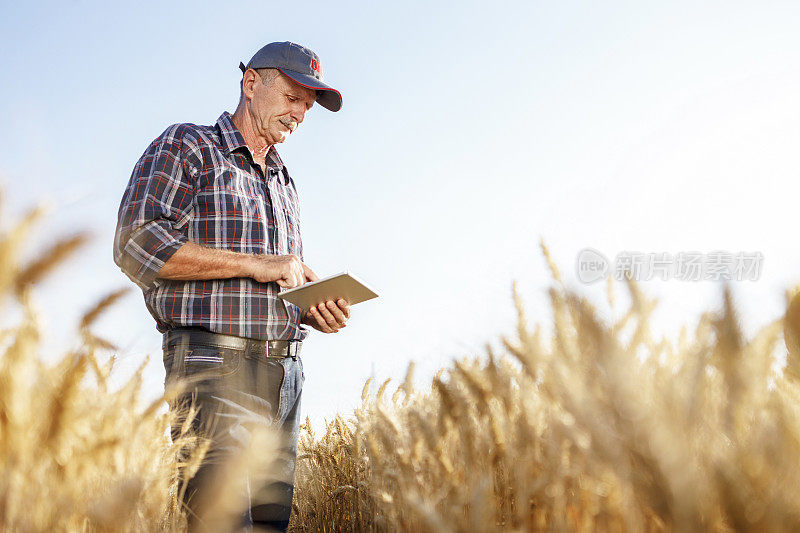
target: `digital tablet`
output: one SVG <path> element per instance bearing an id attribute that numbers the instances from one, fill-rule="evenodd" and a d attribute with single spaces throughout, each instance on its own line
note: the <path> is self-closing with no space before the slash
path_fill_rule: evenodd
<path id="1" fill-rule="evenodd" d="M 348 272 L 344 272 L 318 280 L 314 282 L 310 282 L 298 287 L 282 291 L 278 294 L 279 298 L 292 303 L 307 311 L 313 306 L 329 300 L 335 301 L 340 298 L 344 299 L 351 305 L 378 297 L 377 293 L 354 275 Z"/>

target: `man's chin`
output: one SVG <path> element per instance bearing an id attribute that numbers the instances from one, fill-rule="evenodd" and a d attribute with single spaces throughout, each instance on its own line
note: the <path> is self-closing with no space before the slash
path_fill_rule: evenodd
<path id="1" fill-rule="evenodd" d="M 275 139 L 274 143 L 276 144 L 285 142 L 289 137 L 290 136 L 290 132 L 280 132 L 280 133 L 274 136 L 273 138 Z"/>

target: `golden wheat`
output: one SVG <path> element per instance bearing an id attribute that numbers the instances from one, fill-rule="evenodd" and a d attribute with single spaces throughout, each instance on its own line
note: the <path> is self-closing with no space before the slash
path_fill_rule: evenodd
<path id="1" fill-rule="evenodd" d="M 85 233 L 60 240 L 26 266 L 20 266 L 18 258 L 32 225 L 41 212 L 34 210 L 0 238 L 0 264 L 4 265 L 0 295 L 4 301 L 16 297 L 24 312 L 23 321 L 4 330 L 0 368 L 0 528 L 10 531 L 143 531 L 180 529 L 183 519 L 174 496 L 177 469 L 175 448 L 183 443 L 171 444 L 165 436 L 170 420 L 167 414 L 157 415 L 153 408 L 139 414 L 137 406 L 141 377 L 138 372 L 119 391 L 109 392 L 107 386 L 113 363 L 100 364 L 98 347 L 88 342 L 50 366 L 40 361 L 39 353 L 41 333 L 29 290 L 86 241 Z M 86 338 L 94 338 L 88 327 L 103 309 L 98 307 L 84 317 Z"/>
<path id="2" fill-rule="evenodd" d="M 768 324 L 749 340 L 740 330 L 729 290 L 724 293 L 721 311 L 702 316 L 691 333 L 685 329 L 676 341 L 652 338 L 650 320 L 656 304 L 629 281 L 630 306 L 615 319 L 605 321 L 587 299 L 566 289 L 554 261 L 543 245 L 543 252 L 555 282 L 549 293 L 553 323 L 531 327 L 526 318 L 521 296 L 513 291 L 519 319 L 515 336 L 479 357 L 457 361 L 436 375 L 425 391 L 413 388 L 413 365 L 400 386 L 391 390 L 388 380 L 373 394 L 368 380 L 354 418 L 335 417 L 318 436 L 307 421 L 301 438 L 292 524 L 293 531 L 793 531 L 800 528 L 800 499 L 793 487 L 800 472 L 800 297 L 787 298 L 786 319 Z M 193 407 L 180 419 L 163 412 L 164 401 L 175 399 L 182 389 L 180 383 L 148 406 L 138 406 L 142 368 L 118 391 L 109 386 L 115 358 L 106 353 L 114 345 L 90 331 L 97 318 L 123 294 L 115 290 L 85 313 L 79 331 L 83 344 L 50 366 L 38 358 L 41 337 L 30 289 L 82 243 L 83 236 L 63 240 L 24 267 L 17 261 L 38 210 L 0 237 L 0 300 L 16 300 L 24 312 L 22 319 L 0 331 L 0 529 L 13 531 L 181 531 L 186 528 L 177 481 L 196 472 L 210 443 L 190 431 Z M 244 503 L 231 497 L 229 487 L 246 470 L 268 477 L 275 436 L 256 432 L 250 450 L 225 472 L 204 518 L 211 529 L 228 529 Z M 782 333 L 789 350 L 785 371 L 776 369 Z M 176 443 L 167 436 L 169 425 L 182 423 Z M 609 307 L 614 307 L 614 289 L 608 284 Z"/>
<path id="3" fill-rule="evenodd" d="M 78 331 L 82 344 L 49 367 L 39 358 L 41 336 L 31 294 L 32 288 L 87 242 L 87 234 L 81 233 L 59 240 L 23 267 L 18 259 L 33 224 L 41 217 L 42 209 L 30 211 L 23 220 L 0 237 L 0 300 L 16 299 L 23 312 L 22 320 L 0 332 L 0 524 L 2 531 L 183 531 L 187 528 L 178 479 L 194 476 L 211 443 L 190 430 L 196 410 L 190 402 L 185 413 L 166 413 L 166 403 L 176 399 L 190 384 L 188 380 L 174 380 L 163 396 L 141 409 L 139 399 L 145 362 L 119 390 L 109 390 L 115 357 L 103 351 L 116 350 L 113 344 L 91 331 L 98 318 L 127 292 L 126 288 L 109 293 L 83 314 Z M 208 531 L 232 530 L 246 503 L 233 496 L 239 479 L 247 470 L 254 485 L 269 478 L 278 443 L 274 433 L 251 428 L 250 437 L 237 461 L 223 467 L 201 521 Z M 180 436 L 173 441 L 168 435 L 170 426 L 180 424 Z"/>
<path id="4" fill-rule="evenodd" d="M 788 343 L 800 339 L 800 299 L 793 300 L 786 321 L 769 324 L 747 341 L 738 326 L 730 293 L 726 290 L 721 312 L 702 316 L 691 339 L 686 334 L 675 343 L 651 339 L 649 319 L 655 306 L 629 281 L 630 307 L 616 322 L 604 323 L 587 300 L 563 288 L 554 263 L 543 249 L 557 283 L 550 293 L 553 337 L 546 342 L 542 327 L 529 328 L 520 297 L 514 292 L 519 318 L 516 339 L 505 341 L 505 353 L 459 361 L 432 382 L 430 391 L 414 392 L 408 378 L 387 401 L 385 383 L 374 397 L 366 393 L 355 420 L 329 422 L 324 436 L 318 439 L 309 429 L 301 442 L 295 531 L 597 531 L 793 531 L 800 528 L 800 498 L 793 486 L 800 473 L 800 390 L 794 374 L 774 371 L 781 328 L 785 326 Z M 795 349 L 789 355 L 789 369 L 797 369 L 799 355 Z"/>

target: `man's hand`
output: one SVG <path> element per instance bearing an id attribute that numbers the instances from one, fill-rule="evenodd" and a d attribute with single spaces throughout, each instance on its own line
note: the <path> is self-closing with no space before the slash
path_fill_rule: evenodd
<path id="1" fill-rule="evenodd" d="M 304 314 L 302 321 L 303 324 L 310 326 L 319 331 L 326 333 L 335 333 L 346 326 L 346 322 L 350 315 L 350 305 L 345 299 L 339 299 L 335 302 L 331 300 L 319 304 L 311 308 L 309 312 Z"/>
<path id="2" fill-rule="evenodd" d="M 265 283 L 274 281 L 283 288 L 293 288 L 319 279 L 317 275 L 294 254 L 288 255 L 259 255 L 253 256 L 250 269 L 249 276 L 258 282 Z"/>

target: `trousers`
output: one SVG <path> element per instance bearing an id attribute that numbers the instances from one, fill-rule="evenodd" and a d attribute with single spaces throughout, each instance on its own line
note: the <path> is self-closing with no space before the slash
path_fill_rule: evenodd
<path id="1" fill-rule="evenodd" d="M 182 476 L 179 485 L 190 531 L 220 531 L 220 524 L 205 522 L 203 516 L 209 516 L 209 508 L 229 498 L 245 505 L 232 526 L 231 531 L 251 531 L 255 525 L 285 532 L 289 525 L 294 487 L 294 476 L 300 420 L 300 407 L 304 373 L 300 357 L 273 358 L 244 349 L 236 349 L 194 344 L 165 335 L 163 359 L 166 374 L 164 387 L 169 387 L 177 380 L 186 380 L 189 384 L 169 403 L 175 422 L 170 429 L 173 443 L 190 427 L 191 433 L 209 439 L 211 445 L 194 476 Z M 279 437 L 278 457 L 270 459 L 269 475 L 264 479 L 253 479 L 246 470 L 227 480 L 226 487 L 233 487 L 234 494 L 218 494 L 225 471 L 235 472 L 232 466 L 250 444 L 248 437 L 258 426 L 277 429 Z M 197 412 L 189 424 L 184 423 L 192 405 Z"/>

